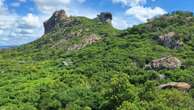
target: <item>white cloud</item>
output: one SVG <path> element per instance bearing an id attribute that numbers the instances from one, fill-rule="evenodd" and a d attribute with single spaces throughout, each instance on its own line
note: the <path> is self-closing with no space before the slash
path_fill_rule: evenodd
<path id="1" fill-rule="evenodd" d="M 163 15 L 163 14 L 167 13 L 165 10 L 159 7 L 152 8 L 150 7 L 136 6 L 135 7 L 129 8 L 126 12 L 127 16 L 128 15 L 134 16 L 142 22 L 145 22 L 149 19 L 159 15 Z"/>
<path id="2" fill-rule="evenodd" d="M 5 14 L 7 10 L 7 9 L 4 5 L 4 0 L 0 0 L 0 15 Z"/>
<path id="3" fill-rule="evenodd" d="M 112 0 L 113 3 L 120 3 L 126 6 L 130 6 L 130 7 L 143 5 L 147 3 L 147 1 L 152 1 L 153 2 L 157 0 Z"/>
<path id="4" fill-rule="evenodd" d="M 29 26 L 27 27 L 33 27 L 31 28 L 39 27 L 43 24 L 42 23 L 39 17 L 32 14 L 33 13 L 28 13 L 26 17 L 25 15 L 22 19 L 25 23 L 25 24 Z"/>
<path id="5" fill-rule="evenodd" d="M 3 5 L 3 0 L 0 0 L 0 7 L 4 6 Z"/>
<path id="6" fill-rule="evenodd" d="M 85 7 L 84 9 L 81 7 L 82 8 L 78 7 L 71 7 L 69 11 L 69 14 L 73 16 L 84 16 L 92 19 L 96 17 L 99 12 L 90 8 Z"/>
<path id="7" fill-rule="evenodd" d="M 38 8 L 42 13 L 47 14 L 49 13 L 50 15 L 50 13 L 56 11 L 54 10 L 63 9 L 65 8 L 66 9 L 68 4 L 69 4 L 71 0 L 34 0 L 34 1 L 36 4 Z"/>
<path id="8" fill-rule="evenodd" d="M 36 16 L 31 13 L 27 14 L 26 16 L 22 17 L 14 13 L 9 12 L 7 8 L 5 6 L 3 1 L 1 0 L 0 1 L 0 21 L 0 45 L 13 45 L 25 43 L 29 41 L 31 41 L 37 38 L 43 33 L 40 32 L 43 32 L 41 24 L 41 19 L 37 16 Z"/>
<path id="9" fill-rule="evenodd" d="M 135 6 L 143 4 L 147 3 L 146 2 L 146 0 L 112 0 L 114 4 L 115 3 L 120 3 L 127 6 Z"/>
<path id="10" fill-rule="evenodd" d="M 41 36 L 41 35 L 43 31 L 40 21 L 37 16 L 35 16 L 30 13 L 26 16 L 22 18 L 20 16 L 16 15 L 0 15 L 0 44 L 3 45 L 13 45 L 22 44 L 36 39 Z M 8 18 L 10 19 L 7 19 Z"/>
<path id="11" fill-rule="evenodd" d="M 39 10 L 44 14 L 50 15 L 52 13 L 57 10 L 63 9 L 67 11 L 68 15 L 69 13 L 68 14 L 70 6 L 70 5 L 72 2 L 76 3 L 74 2 L 82 3 L 86 1 L 87 0 L 34 0 L 35 3 Z"/>
<path id="12" fill-rule="evenodd" d="M 125 27 L 138 24 L 143 22 L 145 22 L 149 19 L 159 15 L 163 15 L 163 14 L 167 13 L 165 10 L 159 7 L 153 7 L 155 8 L 149 7 L 144 7 L 144 6 L 148 1 L 152 1 L 153 2 L 157 0 L 112 0 L 113 3 L 119 3 L 127 7 L 128 8 L 125 13 L 129 17 L 134 17 L 140 22 L 138 23 L 137 20 L 135 24 L 134 21 L 134 20 L 127 21 L 125 20 L 120 20 L 120 23 L 117 23 L 113 22 L 113 24 L 119 27 Z"/>
<path id="13" fill-rule="evenodd" d="M 123 18 L 117 17 L 113 17 L 112 23 L 113 27 L 117 28 L 118 29 L 122 29 L 120 30 L 125 29 L 132 26 L 132 24 L 130 24 L 128 20 Z"/>

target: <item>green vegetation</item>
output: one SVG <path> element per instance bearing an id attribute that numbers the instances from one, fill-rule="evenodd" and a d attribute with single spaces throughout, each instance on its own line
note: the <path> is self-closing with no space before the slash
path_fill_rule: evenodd
<path id="1" fill-rule="evenodd" d="M 126 30 L 121 31 L 114 29 L 111 25 L 82 17 L 72 17 L 74 23 L 68 27 L 61 22 L 49 33 L 45 35 L 38 40 L 26 45 L 13 49 L 9 49 L 0 51 L 0 110 L 86 110 L 194 110 L 194 88 L 187 91 L 181 91 L 177 89 L 158 89 L 160 84 L 166 83 L 174 81 L 179 82 L 185 82 L 194 85 L 194 18 L 193 13 L 183 12 L 176 12 L 171 14 L 165 15 L 148 21 L 148 23 L 135 26 Z M 153 60 L 165 56 L 169 56 L 169 54 L 178 58 L 183 62 L 183 67 L 179 69 L 154 71 L 155 70 L 145 70 L 144 66 Z M 156 38 L 169 32 L 176 32 L 184 45 L 176 49 L 172 49 L 165 47 L 157 42 Z M 68 50 L 68 47 L 79 43 L 85 38 L 92 34 L 101 37 L 101 40 L 77 50 Z M 160 75 L 164 75 L 167 77 L 160 80 Z"/>

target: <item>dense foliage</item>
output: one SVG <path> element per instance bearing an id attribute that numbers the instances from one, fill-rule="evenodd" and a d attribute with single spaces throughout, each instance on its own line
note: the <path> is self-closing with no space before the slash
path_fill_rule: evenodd
<path id="1" fill-rule="evenodd" d="M 110 24 L 102 23 L 82 17 L 72 17 L 75 21 L 72 26 L 65 27 L 62 22 L 57 25 L 54 30 L 40 38 L 40 39 L 29 44 L 13 49 L 8 49 L 0 51 L 0 110 L 86 110 L 194 110 L 194 89 L 190 89 L 189 91 L 182 91 L 175 89 L 159 89 L 158 86 L 163 83 L 174 81 L 186 82 L 194 86 L 194 17 L 192 13 L 184 12 L 176 12 L 171 14 L 165 15 L 148 21 L 148 23 L 135 26 L 126 30 L 120 31 L 113 28 Z M 173 55 L 180 59 L 184 63 L 184 68 L 172 70 L 162 70 L 158 71 L 150 70 L 145 70 L 144 66 L 154 59 L 169 55 Z M 175 49 L 171 49 L 159 44 L 155 39 L 156 37 L 172 31 L 178 33 L 180 38 L 184 44 L 181 48 Z M 101 37 L 101 40 L 93 44 L 78 50 L 67 51 L 68 46 L 76 44 L 80 42 L 84 38 L 91 34 L 95 34 Z M 166 79 L 160 79 L 160 75 L 165 75 Z"/>

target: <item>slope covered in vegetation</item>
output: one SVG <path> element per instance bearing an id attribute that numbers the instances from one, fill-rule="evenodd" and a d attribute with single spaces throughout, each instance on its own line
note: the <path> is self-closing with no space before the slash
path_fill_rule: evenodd
<path id="1" fill-rule="evenodd" d="M 83 17 L 67 17 L 55 21 L 54 23 L 51 19 L 52 29 L 47 32 L 38 40 L 26 45 L 13 49 L 8 49 L 0 51 L 0 110 L 89 110 L 194 110 L 194 90 L 192 86 L 194 83 L 194 24 L 194 17 L 192 13 L 186 12 L 176 12 L 171 14 L 161 16 L 148 21 L 148 23 L 138 25 L 126 30 L 120 31 L 113 28 L 109 22 L 111 18 L 110 14 L 91 20 Z M 176 85 L 165 89 L 161 88 L 162 84 L 167 84 L 173 82 L 183 82 L 191 86 L 181 88 Z M 108 17 L 108 19 L 102 20 L 101 17 Z M 53 17 L 58 17 L 56 12 Z"/>

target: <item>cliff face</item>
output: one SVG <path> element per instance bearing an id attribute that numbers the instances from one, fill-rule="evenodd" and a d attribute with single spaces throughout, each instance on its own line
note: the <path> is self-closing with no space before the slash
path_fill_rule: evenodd
<path id="1" fill-rule="evenodd" d="M 67 20 L 68 18 L 68 16 L 67 16 L 65 11 L 64 10 L 60 10 L 55 12 L 54 13 L 51 17 L 52 18 L 50 18 L 45 22 L 44 23 L 45 34 L 49 32 L 60 22 L 64 20 Z"/>

